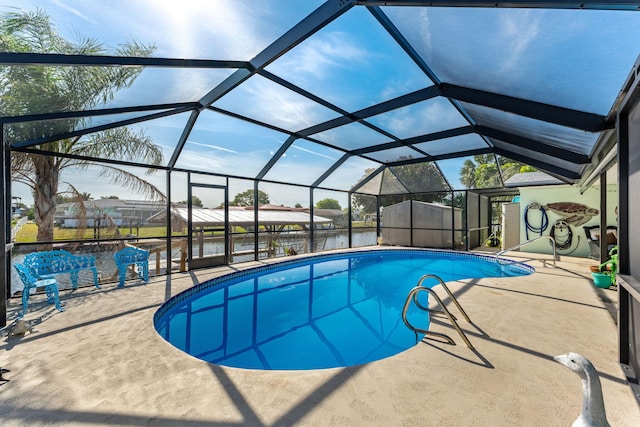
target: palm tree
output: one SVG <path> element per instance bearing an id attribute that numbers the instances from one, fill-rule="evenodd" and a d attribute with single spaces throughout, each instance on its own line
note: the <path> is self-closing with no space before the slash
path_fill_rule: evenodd
<path id="1" fill-rule="evenodd" d="M 476 164 L 472 160 L 466 159 L 460 171 L 460 182 L 467 188 L 475 188 Z"/>
<path id="2" fill-rule="evenodd" d="M 502 179 L 507 180 L 515 174 L 521 172 L 529 172 L 537 170 L 530 166 L 517 162 L 515 162 L 502 156 L 495 156 L 492 154 L 482 154 L 473 156 L 473 160 L 469 159 L 465 160 L 463 165 L 459 173 L 461 183 L 467 188 L 488 188 L 500 186 L 504 184 L 500 178 L 500 170 L 502 175 Z"/>
<path id="3" fill-rule="evenodd" d="M 39 145 L 41 151 L 74 156 L 66 157 L 14 152 L 12 159 L 12 180 L 28 185 L 33 191 L 36 223 L 38 224 L 37 241 L 53 241 L 54 216 L 61 172 L 67 168 L 85 169 L 96 164 L 82 159 L 83 157 L 128 160 L 144 159 L 148 164 L 157 165 L 162 162 L 162 152 L 149 137 L 126 128 L 117 128 L 88 135 L 64 139 Z M 0 68 L 0 115 L 8 116 L 64 111 L 88 110 L 112 99 L 118 90 L 130 86 L 143 69 L 136 67 L 28 66 L 9 66 Z M 96 39 L 85 38 L 75 43 L 68 41 L 59 35 L 49 16 L 41 8 L 31 12 L 25 11 L 6 13 L 0 19 L 0 51 L 11 52 L 98 55 L 108 54 Z M 83 118 L 17 124 L 6 127 L 7 141 L 22 141 L 49 136 L 61 135 L 83 127 Z M 157 199 L 164 199 L 162 192 L 138 176 L 112 165 L 100 164 L 101 174 L 111 181 Z M 122 56 L 149 56 L 156 48 L 131 42 L 117 49 L 115 54 Z M 80 203 L 83 195 L 70 184 L 68 191 Z"/>

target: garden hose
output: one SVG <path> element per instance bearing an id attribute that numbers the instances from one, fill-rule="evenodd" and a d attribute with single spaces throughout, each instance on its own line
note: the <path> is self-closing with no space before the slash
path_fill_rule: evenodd
<path id="1" fill-rule="evenodd" d="M 524 219 L 526 227 L 526 236 L 527 242 L 529 239 L 529 230 L 535 233 L 539 233 L 541 237 L 543 233 L 547 228 L 549 223 L 548 216 L 545 209 L 538 203 L 534 202 L 527 206 L 525 210 Z M 541 211 L 541 223 L 539 227 L 535 227 L 531 225 L 529 221 L 528 216 L 529 209 L 536 209 Z"/>

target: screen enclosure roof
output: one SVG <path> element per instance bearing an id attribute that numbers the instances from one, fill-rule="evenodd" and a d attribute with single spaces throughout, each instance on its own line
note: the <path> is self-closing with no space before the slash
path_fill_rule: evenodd
<path id="1" fill-rule="evenodd" d="M 508 164 L 526 164 L 568 183 L 577 183 L 600 158 L 604 146 L 615 136 L 615 108 L 638 57 L 640 34 L 640 1 L 391 1 L 307 0 L 149 2 L 132 0 L 118 3 L 92 1 L 66 3 L 38 0 L 10 0 L 0 7 L 0 13 L 44 11 L 62 37 L 73 42 L 54 51 L 27 46 L 3 46 L 0 61 L 5 89 L 0 103 L 5 142 L 15 151 L 51 154 L 52 141 L 88 138 L 97 133 L 123 128 L 148 135 L 161 150 L 160 168 L 376 195 L 460 190 L 476 187 L 504 187 Z M 21 70 L 74 80 L 65 90 L 77 93 L 74 102 L 45 102 L 50 91 L 36 80 L 20 80 Z M 136 77 L 107 98 L 85 96 L 95 70 L 109 70 L 113 79 L 132 72 Z M 482 160 L 492 177 L 481 182 L 463 179 L 469 166 Z M 94 159 L 117 163 L 124 161 L 119 150 L 102 150 Z M 97 52 L 84 52 L 81 45 L 86 38 L 97 41 L 105 48 Z M 18 99 L 25 90 L 42 94 L 43 102 L 22 102 Z M 133 55 L 121 47 L 130 44 L 149 47 L 145 54 Z M 148 159 L 142 155 L 132 165 L 148 165 Z"/>

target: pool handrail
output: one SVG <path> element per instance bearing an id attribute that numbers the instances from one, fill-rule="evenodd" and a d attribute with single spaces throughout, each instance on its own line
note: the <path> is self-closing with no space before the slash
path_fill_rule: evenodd
<path id="1" fill-rule="evenodd" d="M 409 322 L 406 315 L 412 299 L 418 308 L 431 314 L 445 314 L 449 319 L 452 325 L 456 330 L 465 342 L 469 349 L 476 350 L 473 346 L 458 324 L 455 316 L 450 312 L 434 290 L 423 285 L 424 280 L 428 278 L 435 278 L 444 289 L 463 315 L 467 321 L 472 322 L 453 294 L 439 276 L 432 274 L 425 274 L 419 280 L 417 285 L 410 290 L 404 305 L 402 313 L 402 317 L 403 321 L 408 328 L 414 331 L 417 340 L 417 333 L 421 333 L 428 335 L 436 336 L 445 340 L 450 344 L 455 345 L 455 341 L 447 335 L 440 333 L 415 327 Z M 429 308 L 420 304 L 417 299 L 417 293 L 421 291 L 425 291 L 434 296 L 442 311 Z"/>
<path id="2" fill-rule="evenodd" d="M 541 239 L 547 239 L 551 240 L 552 244 L 553 252 L 553 267 L 556 268 L 556 260 L 557 256 L 556 247 L 556 243 L 554 238 L 548 235 L 543 235 L 529 240 L 500 251 L 495 254 L 495 258 L 499 261 L 501 255 L 505 253 L 521 247 L 525 245 Z"/>

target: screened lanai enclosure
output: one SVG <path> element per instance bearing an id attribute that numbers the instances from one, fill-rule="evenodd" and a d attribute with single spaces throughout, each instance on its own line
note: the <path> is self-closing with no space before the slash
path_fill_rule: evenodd
<path id="1" fill-rule="evenodd" d="M 0 320 L 6 325 L 6 299 L 20 293 L 21 285 L 11 267 L 28 253 L 58 249 L 96 256 L 101 283 L 116 282 L 113 254 L 127 244 L 148 249 L 153 274 L 334 249 L 389 244 L 468 250 L 481 245 L 495 230 L 493 206 L 517 195 L 517 189 L 505 187 L 505 180 L 523 171 L 541 171 L 565 183 L 585 188 L 602 179 L 613 164 L 619 168 L 620 270 L 626 279 L 621 291 L 621 363 L 632 368 L 631 382 L 638 370 L 638 272 L 633 271 L 638 230 L 633 223 L 637 142 L 635 112 L 637 59 L 640 52 L 640 1 L 373 1 L 361 0 L 148 2 L 144 1 L 59 3 L 42 0 L 10 0 L 1 6 L 0 44 L 3 216 Z"/>

